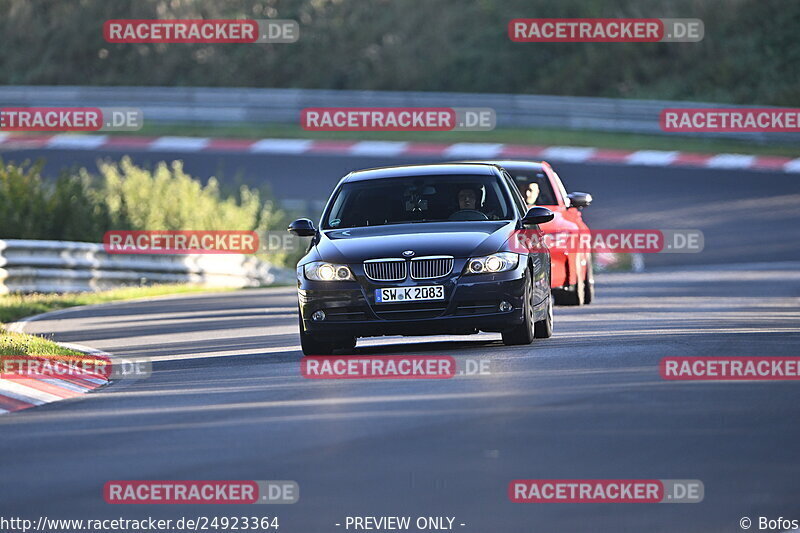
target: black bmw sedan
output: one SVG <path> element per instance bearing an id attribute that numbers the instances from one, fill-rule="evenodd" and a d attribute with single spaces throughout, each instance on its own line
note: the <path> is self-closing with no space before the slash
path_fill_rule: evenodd
<path id="1" fill-rule="evenodd" d="M 544 207 L 528 208 L 510 176 L 502 168 L 488 164 L 437 164 L 389 167 L 351 172 L 339 182 L 324 209 L 318 229 L 309 218 L 296 220 L 288 229 L 295 235 L 313 237 L 307 254 L 297 264 L 301 346 L 305 355 L 322 355 L 354 348 L 358 337 L 389 335 L 470 334 L 480 331 L 501 333 L 505 345 L 530 344 L 534 338 L 551 337 L 553 319 L 550 292 L 550 256 L 545 246 L 527 250 L 513 244 L 519 229 L 538 232 L 538 225 L 550 221 L 554 215 Z"/>

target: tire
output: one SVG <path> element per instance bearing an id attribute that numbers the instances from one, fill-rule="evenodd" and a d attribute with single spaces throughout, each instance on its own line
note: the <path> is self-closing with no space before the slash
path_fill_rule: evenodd
<path id="1" fill-rule="evenodd" d="M 577 283 L 553 290 L 552 293 L 555 298 L 555 303 L 559 305 L 568 306 L 580 306 L 585 304 L 586 288 L 586 284 L 584 278 L 579 278 Z"/>
<path id="2" fill-rule="evenodd" d="M 547 301 L 547 310 L 545 319 L 535 322 L 534 327 L 534 338 L 550 338 L 553 333 L 553 298 L 549 297 Z"/>
<path id="3" fill-rule="evenodd" d="M 586 295 L 586 285 L 582 280 L 577 284 L 555 289 L 551 292 L 557 305 L 566 306 L 580 306 L 586 303 L 585 297 Z"/>
<path id="4" fill-rule="evenodd" d="M 505 345 L 526 345 L 532 343 L 534 336 L 534 316 L 532 278 L 529 271 L 526 271 L 523 307 L 523 322 L 509 330 L 502 332 L 502 340 Z"/>
<path id="5" fill-rule="evenodd" d="M 353 350 L 356 344 L 356 337 L 350 337 L 331 339 L 322 339 L 306 332 L 304 329 L 302 318 L 298 309 L 301 346 L 303 354 L 307 356 L 316 355 L 332 355 L 336 350 L 340 350 L 348 352 Z"/>
<path id="6" fill-rule="evenodd" d="M 592 266 L 591 255 L 588 263 L 585 281 L 584 282 L 584 294 L 583 303 L 586 305 L 590 304 L 593 300 L 595 291 L 593 273 L 593 264 Z"/>
<path id="7" fill-rule="evenodd" d="M 356 337 L 348 337 L 339 341 L 335 342 L 335 349 L 340 351 L 344 353 L 351 353 L 355 347 L 357 342 Z"/>

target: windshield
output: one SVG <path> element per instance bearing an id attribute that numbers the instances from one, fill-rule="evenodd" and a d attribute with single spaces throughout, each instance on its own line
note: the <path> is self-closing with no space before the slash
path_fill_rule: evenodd
<path id="1" fill-rule="evenodd" d="M 457 175 L 453 176 L 423 176 L 377 179 L 345 183 L 339 191 L 324 222 L 323 229 L 332 229 L 422 222 L 509 220 L 514 217 L 512 205 L 498 177 L 494 176 Z"/>

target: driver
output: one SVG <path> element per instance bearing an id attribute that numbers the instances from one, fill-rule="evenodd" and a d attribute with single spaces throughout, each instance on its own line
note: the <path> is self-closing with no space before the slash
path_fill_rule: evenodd
<path id="1" fill-rule="evenodd" d="M 526 199 L 526 203 L 529 205 L 535 205 L 537 202 L 540 190 L 538 183 L 534 182 L 529 183 L 527 188 L 524 192 Z"/>
<path id="2" fill-rule="evenodd" d="M 458 191 L 458 201 L 460 210 L 476 210 L 477 196 L 474 190 L 468 188 L 464 188 Z"/>
<path id="3" fill-rule="evenodd" d="M 479 203 L 479 195 L 474 188 L 464 187 L 459 190 L 457 197 L 458 199 L 459 211 L 467 210 L 480 212 L 490 220 L 496 220 L 499 218 L 494 212 L 485 210 L 482 199 Z"/>

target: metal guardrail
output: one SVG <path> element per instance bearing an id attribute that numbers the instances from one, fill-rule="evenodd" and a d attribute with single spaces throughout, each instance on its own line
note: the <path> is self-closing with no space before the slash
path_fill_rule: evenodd
<path id="1" fill-rule="evenodd" d="M 679 135 L 660 131 L 659 116 L 662 109 L 691 107 L 742 108 L 755 107 L 693 102 L 507 94 L 311 90 L 307 89 L 278 89 L 162 87 L 18 86 L 0 87 L 0 106 L 49 106 L 136 107 L 143 111 L 145 122 L 178 123 L 299 123 L 301 109 L 310 107 L 488 107 L 495 110 L 498 128 L 544 127 L 667 135 Z M 707 133 L 702 136 L 745 139 L 760 143 L 800 141 L 800 133 Z"/>
<path id="2" fill-rule="evenodd" d="M 81 292 L 160 283 L 183 283 L 225 287 L 260 286 L 294 281 L 293 273 L 252 257 L 239 254 L 143 254 L 127 255 L 106 253 L 102 244 L 60 241 L 28 240 L 0 240 L 0 293 L 13 292 Z"/>

